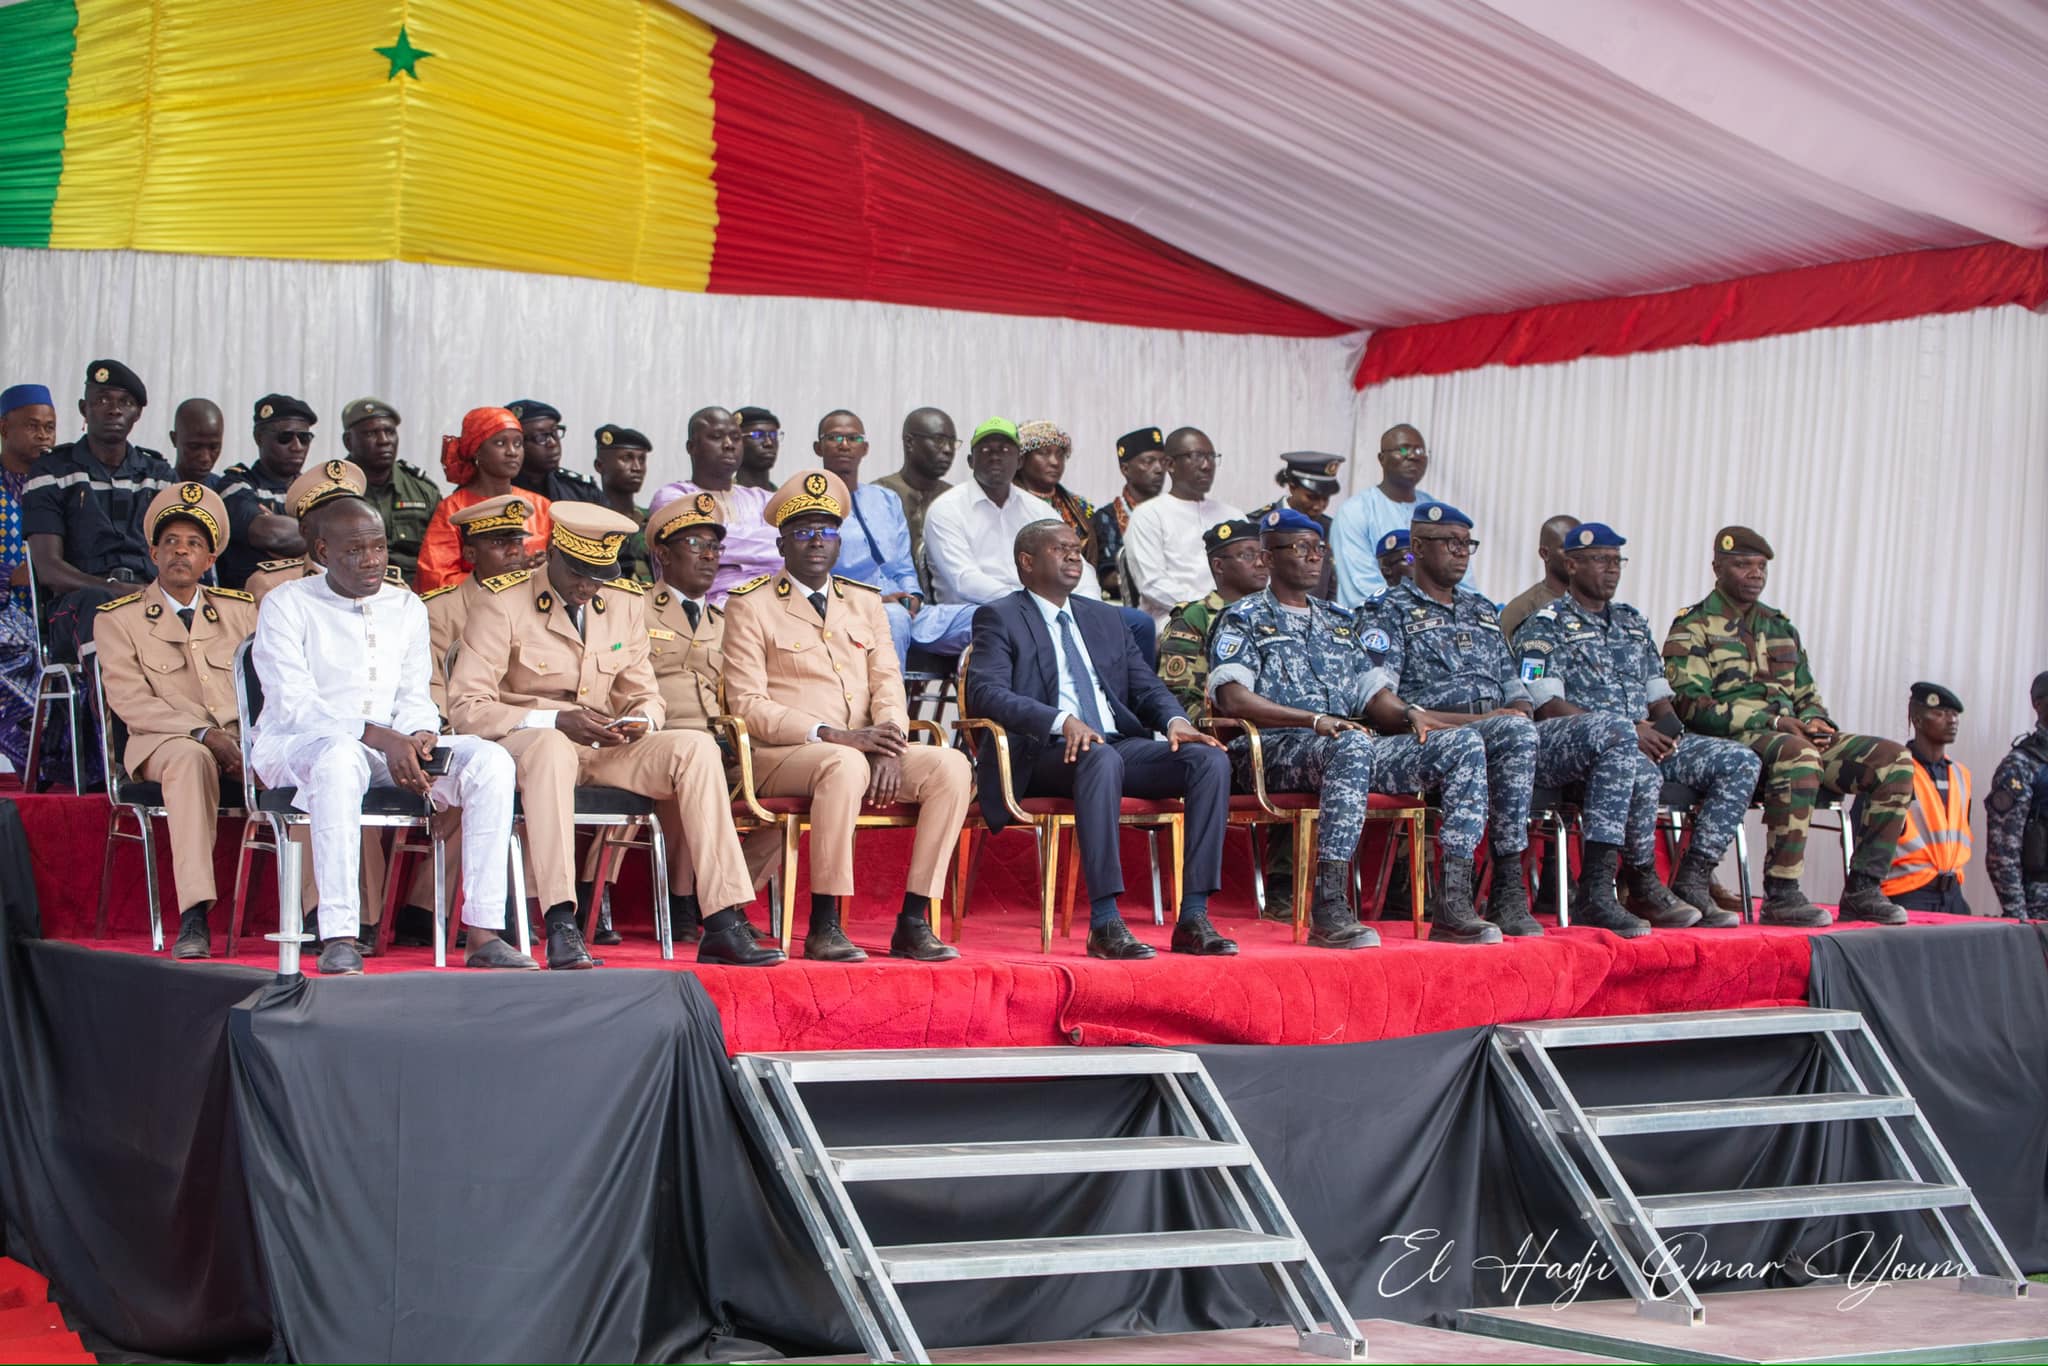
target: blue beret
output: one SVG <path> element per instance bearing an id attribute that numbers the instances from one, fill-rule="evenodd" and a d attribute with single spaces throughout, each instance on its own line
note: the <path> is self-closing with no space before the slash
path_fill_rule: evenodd
<path id="1" fill-rule="evenodd" d="M 1418 504 L 1411 519 L 1411 526 L 1424 524 L 1461 526 L 1470 529 L 1474 526 L 1471 518 L 1450 504 L 1432 501 Z"/>
<path id="2" fill-rule="evenodd" d="M 1565 535 L 1563 548 L 1567 551 L 1596 548 L 1619 548 L 1626 545 L 1626 540 L 1606 524 L 1597 522 L 1585 522 Z"/>
<path id="3" fill-rule="evenodd" d="M 0 416 L 4 416 L 19 408 L 32 405 L 55 406 L 47 386 L 39 384 L 17 384 L 0 392 Z"/>
<path id="4" fill-rule="evenodd" d="M 1378 541 L 1375 554 L 1382 555 L 1390 553 L 1398 549 L 1406 549 L 1410 543 L 1410 532 L 1405 529 L 1396 529 L 1385 534 Z"/>
<path id="5" fill-rule="evenodd" d="M 523 398 L 505 405 L 522 424 L 543 419 L 553 419 L 559 423 L 562 415 L 554 406 L 541 401 Z"/>
<path id="6" fill-rule="evenodd" d="M 1262 534 L 1306 532 L 1322 536 L 1322 528 L 1313 519 L 1291 507 L 1282 506 L 1272 510 L 1261 519 L 1260 530 Z"/>

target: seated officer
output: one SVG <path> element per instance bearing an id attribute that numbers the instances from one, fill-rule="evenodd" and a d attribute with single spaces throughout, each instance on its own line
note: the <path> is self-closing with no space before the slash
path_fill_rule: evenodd
<path id="1" fill-rule="evenodd" d="M 701 493 L 671 501 L 649 524 L 649 548 L 659 575 L 647 611 L 652 666 L 667 713 L 665 728 L 709 731 L 711 717 L 720 713 L 719 686 L 723 675 L 722 644 L 724 613 L 706 601 L 718 569 L 724 530 L 712 495 Z"/>
<path id="2" fill-rule="evenodd" d="M 157 577 L 149 588 L 99 607 L 95 634 L 108 706 L 128 730 L 122 761 L 134 778 L 162 784 L 181 919 L 173 952 L 180 960 L 210 957 L 208 913 L 216 897 L 214 851 L 222 780 L 239 781 L 242 769 L 233 668 L 234 650 L 255 630 L 256 610 L 246 593 L 200 585 L 229 535 L 226 508 L 217 494 L 198 483 L 182 483 L 158 493 L 144 515 Z"/>
<path id="3" fill-rule="evenodd" d="M 1913 763 L 1913 799 L 1889 874 L 1881 886 L 1886 897 L 1902 908 L 1968 916 L 1973 913 L 1962 891 L 1966 865 L 1972 855 L 1970 816 L 1972 781 L 1968 768 L 1949 756 L 1948 748 L 1956 739 L 1963 706 L 1957 694 L 1937 683 L 1915 682 L 1909 695 L 1908 721 L 1913 734 L 1906 747 Z M 1864 814 L 1861 800 L 1855 808 L 1855 824 L 1860 831 Z"/>
<path id="4" fill-rule="evenodd" d="M 619 551 L 635 527 L 631 520 L 598 505 L 569 502 L 557 506 L 545 571 L 501 575 L 472 606 L 448 686 L 451 720 L 458 731 L 499 739 L 515 760 L 538 898 L 545 911 L 550 968 L 592 968 L 575 918 L 573 788 L 582 784 L 612 786 L 657 799 L 674 798 L 697 895 L 724 909 L 704 918 L 699 962 L 768 965 L 782 960 L 780 951 L 756 944 L 744 928 L 743 911 L 754 894 L 732 821 L 720 752 L 708 734 L 660 729 L 667 715 L 652 672 L 641 585 L 617 578 Z M 685 868 L 671 865 L 671 914 L 681 918 Z"/>
<path id="5" fill-rule="evenodd" d="M 1840 905 L 1841 918 L 1903 925 L 1906 913 L 1886 899 L 1879 882 L 1888 874 L 1912 797 L 1912 766 L 1903 747 L 1889 740 L 1838 731 L 1826 712 L 1797 631 L 1783 614 L 1760 601 L 1773 551 L 1760 534 L 1734 525 L 1717 532 L 1713 560 L 1716 589 L 1675 618 L 1661 649 L 1675 709 L 1691 731 L 1734 739 L 1756 752 L 1763 761 L 1764 817 L 1770 845 L 1760 919 L 1774 925 L 1825 926 L 1830 916 L 1806 897 L 1800 886 L 1809 821 L 1821 787 L 1865 797 L 1866 820 L 1852 856 Z"/>
<path id="6" fill-rule="evenodd" d="M 1528 838 L 1529 808 L 1533 787 L 1586 783 L 1586 845 L 1575 905 L 1577 922 L 1637 938 L 1650 927 L 1621 908 L 1615 896 L 1615 880 L 1634 783 L 1635 732 L 1617 716 L 1568 717 L 1533 725 L 1533 707 L 1488 600 L 1461 584 L 1476 545 L 1469 516 L 1445 503 L 1418 503 L 1411 527 L 1411 575 L 1379 596 L 1364 643 L 1369 658 L 1387 668 L 1390 683 L 1367 702 L 1370 718 L 1383 730 L 1413 729 L 1419 738 L 1442 729 L 1469 726 L 1478 731 L 1488 755 L 1489 842 L 1496 870 L 1485 915 L 1507 935 L 1539 935 L 1519 866 Z M 1467 860 L 1446 856 L 1443 862 L 1444 900 L 1469 899 L 1473 867 Z"/>
<path id="7" fill-rule="evenodd" d="M 1643 616 L 1631 606 L 1615 602 L 1626 540 L 1604 523 L 1586 522 L 1562 533 L 1555 561 L 1566 577 L 1567 592 L 1526 615 L 1512 642 L 1540 721 L 1585 712 L 1611 713 L 1631 722 L 1636 730 L 1638 779 L 1627 825 L 1624 875 L 1632 901 L 1657 928 L 1734 927 L 1740 918 L 1714 904 L 1710 878 L 1738 831 L 1756 788 L 1760 764 L 1753 752 L 1733 742 L 1685 732 L 1672 706 L 1657 645 Z M 1655 820 L 1665 781 L 1688 785 L 1702 796 L 1689 847 L 1668 891 L 1658 880 L 1655 864 Z"/>
<path id="8" fill-rule="evenodd" d="M 830 573 L 839 550 L 838 527 L 852 505 L 845 484 L 827 471 L 813 470 L 793 476 L 770 499 L 763 515 L 777 529 L 784 570 L 737 586 L 729 597 L 723 643 L 728 702 L 752 733 L 756 789 L 764 796 L 809 796 L 811 803 L 811 907 L 803 954 L 817 961 L 856 962 L 867 956 L 844 935 L 839 899 L 854 894 L 854 823 L 863 806 L 915 805 L 918 811 L 906 890 L 891 942 L 890 956 L 937 963 L 958 957 L 928 927 L 930 903 L 941 892 L 952 847 L 971 801 L 972 767 L 960 750 L 909 744 L 907 703 L 878 588 Z"/>
<path id="9" fill-rule="evenodd" d="M 1372 695 L 1386 686 L 1385 675 L 1365 665 L 1354 615 L 1312 592 L 1322 579 L 1326 548 L 1321 529 L 1304 513 L 1285 507 L 1267 512 L 1259 535 L 1271 564 L 1270 586 L 1231 605 L 1214 629 L 1209 687 L 1218 710 L 1261 726 L 1266 784 L 1273 790 L 1322 793 L 1309 945 L 1350 950 L 1379 944 L 1377 932 L 1357 921 L 1349 905 L 1348 882 L 1372 791 L 1442 790 L 1444 857 L 1470 859 L 1482 832 L 1486 809 L 1485 750 L 1476 732 L 1450 730 L 1425 747 L 1413 736 L 1376 736 L 1359 722 Z M 1447 942 L 1498 942 L 1499 932 L 1476 918 L 1468 901 L 1461 909 L 1432 907 Z M 1231 743 L 1236 782 L 1250 788 L 1249 743 L 1241 738 Z"/>
<path id="10" fill-rule="evenodd" d="M 258 450 L 257 460 L 229 466 L 214 481 L 230 511 L 233 540 L 216 571 L 228 586 L 246 588 L 246 580 L 264 558 L 306 553 L 308 546 L 286 501 L 289 488 L 303 471 L 314 438 L 315 413 L 305 402 L 287 395 L 269 394 L 258 400 L 253 411 L 252 434 Z"/>
<path id="11" fill-rule="evenodd" d="M 473 572 L 459 583 L 433 589 L 422 595 L 430 617 L 431 691 L 440 714 L 448 717 L 447 664 L 449 651 L 462 637 L 471 608 L 491 592 L 490 582 L 518 572 L 526 564 L 526 527 L 534 509 L 530 501 L 519 493 L 485 499 L 453 513 L 450 519 L 457 531 L 464 557 L 474 566 Z"/>
<path id="12" fill-rule="evenodd" d="M 1411 533 L 1405 527 L 1386 532 L 1376 544 L 1375 557 L 1385 584 L 1390 587 L 1407 576 L 1411 561 L 1410 546 Z"/>
<path id="13" fill-rule="evenodd" d="M 313 524 L 310 551 L 328 570 L 322 577 L 292 581 L 273 590 L 259 617 L 250 655 L 266 696 L 249 751 L 257 776 L 269 786 L 297 788 L 294 803 L 309 815 L 312 856 L 320 895 L 318 972 L 359 974 L 361 801 L 371 787 L 392 785 L 426 798 L 436 812 L 460 809 L 466 886 L 462 918 L 468 930 L 468 968 L 531 969 L 536 964 L 500 939 L 514 791 L 512 762 L 501 747 L 470 736 L 442 736 L 428 689 L 426 609 L 408 589 L 387 581 L 384 522 L 373 506 L 350 494 L 322 507 Z M 437 777 L 422 766 L 437 751 L 446 763 Z"/>

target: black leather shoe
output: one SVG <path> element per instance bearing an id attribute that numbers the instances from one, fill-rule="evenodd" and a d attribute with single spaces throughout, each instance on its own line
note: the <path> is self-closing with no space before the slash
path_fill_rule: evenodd
<path id="1" fill-rule="evenodd" d="M 359 926 L 357 941 L 358 951 L 364 959 L 380 955 L 376 942 L 380 928 L 378 924 L 372 923 Z"/>
<path id="2" fill-rule="evenodd" d="M 890 956 L 928 963 L 956 960 L 959 956 L 958 949 L 940 940 L 923 917 L 899 917 L 891 942 Z"/>
<path id="3" fill-rule="evenodd" d="M 851 942 L 838 924 L 820 927 L 805 936 L 803 943 L 803 955 L 807 960 L 825 962 L 854 963 L 866 961 L 867 953 Z"/>
<path id="4" fill-rule="evenodd" d="M 697 959 L 698 963 L 744 966 L 769 966 L 782 963 L 786 957 L 780 949 L 758 943 L 747 932 L 744 924 L 725 929 L 704 932 L 698 947 Z"/>
<path id="5" fill-rule="evenodd" d="M 1354 920 L 1322 926 L 1312 925 L 1305 942 L 1312 947 L 1350 950 L 1377 946 L 1382 942 L 1375 929 Z"/>
<path id="6" fill-rule="evenodd" d="M 592 942 L 600 946 L 616 946 L 623 943 L 622 936 L 615 930 L 608 917 L 601 919 L 592 937 Z"/>
<path id="7" fill-rule="evenodd" d="M 182 913 L 179 929 L 173 949 L 173 958 L 183 960 L 201 960 L 211 958 L 210 930 L 205 908 L 194 908 Z"/>
<path id="8" fill-rule="evenodd" d="M 1206 916 L 1196 916 L 1178 920 L 1173 931 L 1170 944 L 1171 952 L 1199 956 L 1235 956 L 1239 951 L 1237 943 L 1216 931 Z"/>
<path id="9" fill-rule="evenodd" d="M 1156 952 L 1152 947 L 1136 939 L 1122 920 L 1117 919 L 1101 930 L 1091 929 L 1087 940 L 1086 951 L 1088 956 L 1101 959 L 1134 961 L 1154 958 Z"/>
<path id="10" fill-rule="evenodd" d="M 324 975 L 362 975 L 364 964 L 353 938 L 336 938 L 324 942 L 315 965 L 315 970 Z"/>
<path id="11" fill-rule="evenodd" d="M 470 950 L 465 960 L 465 968 L 513 970 L 539 970 L 539 964 L 502 939 L 495 937 L 479 940 L 476 947 Z"/>
<path id="12" fill-rule="evenodd" d="M 588 954 L 581 933 L 571 916 L 549 921 L 546 941 L 547 965 L 550 970 L 581 970 L 599 966 L 599 962 Z"/>

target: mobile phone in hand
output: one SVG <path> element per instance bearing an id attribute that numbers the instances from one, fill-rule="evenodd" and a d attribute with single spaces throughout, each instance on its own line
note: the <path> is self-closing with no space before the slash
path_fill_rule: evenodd
<path id="1" fill-rule="evenodd" d="M 447 774 L 453 751 L 444 746 L 436 746 L 427 756 L 420 761 L 419 767 L 424 774 L 435 777 L 443 776 Z"/>

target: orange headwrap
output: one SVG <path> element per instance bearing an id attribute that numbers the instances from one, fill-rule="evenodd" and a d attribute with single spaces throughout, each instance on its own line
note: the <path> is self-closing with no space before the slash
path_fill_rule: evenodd
<path id="1" fill-rule="evenodd" d="M 470 410 L 465 416 L 460 437 L 443 435 L 441 458 L 444 475 L 458 487 L 467 485 L 477 473 L 474 457 L 483 442 L 501 431 L 522 429 L 517 416 L 503 407 L 482 407 Z"/>

